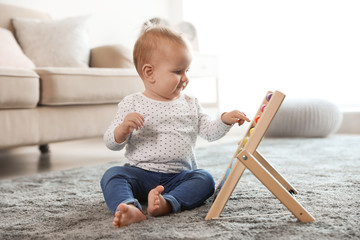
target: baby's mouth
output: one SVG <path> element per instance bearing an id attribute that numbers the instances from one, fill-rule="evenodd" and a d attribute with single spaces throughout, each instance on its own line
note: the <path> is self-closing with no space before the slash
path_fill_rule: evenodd
<path id="1" fill-rule="evenodd" d="M 177 88 L 177 89 L 181 90 L 185 89 L 186 85 L 186 83 L 182 83 L 184 84 L 179 84 Z"/>

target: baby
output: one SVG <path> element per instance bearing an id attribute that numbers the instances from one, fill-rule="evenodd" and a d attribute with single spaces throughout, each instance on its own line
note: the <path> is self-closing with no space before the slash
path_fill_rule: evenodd
<path id="1" fill-rule="evenodd" d="M 236 110 L 223 113 L 219 118 L 212 120 L 202 109 L 197 98 L 184 94 L 183 91 L 189 82 L 187 74 L 192 58 L 188 45 L 181 35 L 167 27 L 158 25 L 153 25 L 147 27 L 140 35 L 134 47 L 133 56 L 136 69 L 143 82 L 145 89 L 142 93 L 136 93 L 125 97 L 118 105 L 118 111 L 113 121 L 104 135 L 104 141 L 107 147 L 112 150 L 122 150 L 126 145 L 126 153 L 127 163 L 123 166 L 112 167 L 106 171 L 101 181 L 101 186 L 106 204 L 114 215 L 113 226 L 118 227 L 123 227 L 146 219 L 146 213 L 139 202 L 147 202 L 147 214 L 151 216 L 161 216 L 195 208 L 203 204 L 205 200 L 213 194 L 215 184 L 211 175 L 205 170 L 198 169 L 194 152 L 196 140 L 198 135 L 209 141 L 214 141 L 224 136 L 230 129 L 235 122 L 241 125 L 246 121 L 251 121 L 241 112 Z"/>

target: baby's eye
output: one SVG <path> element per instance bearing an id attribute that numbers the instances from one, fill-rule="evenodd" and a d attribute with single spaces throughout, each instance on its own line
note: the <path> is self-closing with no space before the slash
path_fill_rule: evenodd
<path id="1" fill-rule="evenodd" d="M 174 73 L 179 75 L 185 73 L 189 72 L 189 69 L 185 69 L 187 70 L 178 70 L 174 71 Z"/>

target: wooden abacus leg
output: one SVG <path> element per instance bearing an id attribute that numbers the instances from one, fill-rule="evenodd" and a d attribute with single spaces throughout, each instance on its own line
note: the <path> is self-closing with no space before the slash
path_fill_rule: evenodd
<path id="1" fill-rule="evenodd" d="M 254 156 L 258 161 L 258 162 L 262 164 L 262 165 L 272 176 L 276 178 L 276 180 L 280 182 L 291 194 L 296 194 L 299 192 L 288 182 L 287 181 L 272 165 L 256 150 L 254 154 Z"/>
<path id="2" fill-rule="evenodd" d="M 241 177 L 243 173 L 246 168 L 241 162 L 237 161 L 236 161 L 229 175 L 221 189 L 210 209 L 205 219 L 205 220 L 209 220 L 214 218 L 218 218 L 223 210 L 227 202 L 235 188 Z"/>
<path id="3" fill-rule="evenodd" d="M 288 190 L 284 188 L 282 184 L 277 181 L 275 177 L 270 174 L 266 169 L 253 155 L 246 151 L 242 151 L 238 156 L 238 159 L 266 186 L 293 214 L 296 217 L 302 222 L 312 222 L 315 220 L 299 202 L 290 194 Z"/>

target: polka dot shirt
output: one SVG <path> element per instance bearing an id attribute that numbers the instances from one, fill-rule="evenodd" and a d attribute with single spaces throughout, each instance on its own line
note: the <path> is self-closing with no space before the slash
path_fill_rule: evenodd
<path id="1" fill-rule="evenodd" d="M 205 114 L 197 99 L 183 94 L 178 99 L 171 101 L 159 101 L 151 99 L 140 93 L 135 93 L 124 98 L 118 105 L 118 110 L 114 119 L 104 135 L 104 141 L 107 147 L 112 150 L 122 150 L 126 145 L 126 151 L 125 155 L 128 160 L 128 165 L 138 167 L 150 171 L 169 173 L 177 173 L 184 170 L 198 169 L 194 152 L 197 135 L 209 141 L 213 141 L 222 137 L 230 130 L 231 126 L 224 124 L 220 118 L 215 119 L 211 119 L 209 115 Z M 145 119 L 144 127 L 138 130 L 134 130 L 124 143 L 118 144 L 114 139 L 114 130 L 123 120 L 126 115 L 133 112 L 140 113 Z"/>

